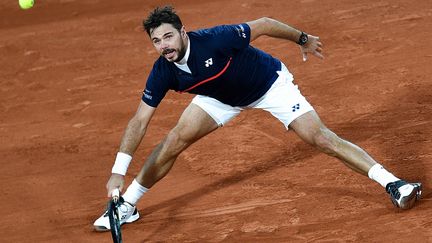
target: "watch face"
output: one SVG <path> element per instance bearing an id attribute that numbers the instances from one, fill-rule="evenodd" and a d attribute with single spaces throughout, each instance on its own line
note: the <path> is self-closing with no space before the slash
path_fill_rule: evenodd
<path id="1" fill-rule="evenodd" d="M 303 45 L 304 44 L 308 41 L 308 37 L 307 34 L 302 34 L 300 38 L 299 44 Z"/>

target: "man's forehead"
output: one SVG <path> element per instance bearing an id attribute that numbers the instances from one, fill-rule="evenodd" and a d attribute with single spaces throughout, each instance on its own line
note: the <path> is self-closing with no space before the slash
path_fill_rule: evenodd
<path id="1" fill-rule="evenodd" d="M 154 38 L 159 38 L 166 34 L 167 33 L 171 32 L 175 32 L 177 30 L 170 24 L 165 23 L 155 28 L 150 30 L 151 37 Z"/>

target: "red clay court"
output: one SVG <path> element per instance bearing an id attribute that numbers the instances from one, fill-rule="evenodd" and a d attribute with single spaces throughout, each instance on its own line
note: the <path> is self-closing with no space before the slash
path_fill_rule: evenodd
<path id="1" fill-rule="evenodd" d="M 327 126 L 343 137 L 359 145 L 396 175 L 410 181 L 420 181 L 424 184 L 423 198 L 412 210 L 400 212 L 394 208 L 388 196 L 380 185 L 353 172 L 336 159 L 320 153 L 302 141 L 269 114 L 261 111 L 248 111 L 191 147 L 180 156 L 170 174 L 145 195 L 138 205 L 141 217 L 137 222 L 122 227 L 124 242 L 432 242 L 431 182 L 432 162 L 432 65 L 432 8 L 429 1 L 375 0 L 360 1 L 350 0 L 245 1 L 233 0 L 210 1 L 174 0 L 169 2 L 174 5 L 188 30 L 223 24 L 241 23 L 264 16 L 275 18 L 321 38 L 324 45 L 324 61 L 312 57 L 304 64 L 299 49 L 294 43 L 268 38 L 260 38 L 252 44 L 281 59 L 294 74 L 295 80 Z M 157 55 L 140 23 L 154 7 L 169 3 L 165 1 L 111 0 L 38 0 L 32 9 L 25 11 L 19 9 L 17 1 L 1 1 L 0 6 L 0 145 L 2 197 L 0 201 L 2 242 L 111 242 L 111 234 L 93 232 L 92 223 L 103 211 L 107 201 L 105 187 L 124 128 L 137 107 L 149 72 Z M 146 156 L 174 125 L 193 96 L 170 92 L 158 109 L 145 138 L 129 170 L 127 184 L 131 181 Z"/>

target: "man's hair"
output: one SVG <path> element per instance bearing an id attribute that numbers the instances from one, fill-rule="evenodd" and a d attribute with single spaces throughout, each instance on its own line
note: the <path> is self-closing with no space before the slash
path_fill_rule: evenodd
<path id="1" fill-rule="evenodd" d="M 181 29 L 183 25 L 179 17 L 175 12 L 173 7 L 171 6 L 166 6 L 162 7 L 159 7 L 155 8 L 143 22 L 143 25 L 145 30 L 148 34 L 150 37 L 150 31 L 156 28 L 165 23 L 170 24 L 176 29 L 180 32 Z"/>

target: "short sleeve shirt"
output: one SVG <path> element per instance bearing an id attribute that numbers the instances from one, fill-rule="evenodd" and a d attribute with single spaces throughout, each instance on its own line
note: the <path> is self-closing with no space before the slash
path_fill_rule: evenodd
<path id="1" fill-rule="evenodd" d="M 211 28 L 188 32 L 190 43 L 190 54 L 187 63 L 191 73 L 186 72 L 180 69 L 173 63 L 169 62 L 162 56 L 157 59 L 147 80 L 146 87 L 143 93 L 142 100 L 147 104 L 156 108 L 169 90 L 173 90 L 181 93 L 185 92 L 209 96 L 231 106 L 246 106 L 257 100 L 265 94 L 278 77 L 277 71 L 281 70 L 281 64 L 279 60 L 264 52 L 250 45 L 250 26 L 244 23 L 237 25 L 224 25 Z"/>

